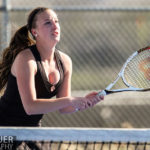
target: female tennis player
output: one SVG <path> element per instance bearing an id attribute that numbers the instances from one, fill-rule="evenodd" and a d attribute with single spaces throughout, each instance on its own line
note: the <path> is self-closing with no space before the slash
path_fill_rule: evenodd
<path id="1" fill-rule="evenodd" d="M 60 27 L 56 13 L 52 10 L 47 8 L 35 8 L 29 15 L 28 20 L 26 25 L 17 30 L 12 38 L 8 48 L 4 50 L 2 55 L 2 59 L 0 63 L 0 90 L 5 89 L 4 93 L 1 98 L 0 103 L 0 126 L 39 126 L 43 114 L 54 111 L 58 110 L 62 113 L 69 113 L 76 112 L 76 110 L 83 110 L 93 106 L 103 99 L 103 96 L 97 96 L 97 92 L 90 92 L 87 96 L 83 97 L 71 97 L 71 85 L 72 63 L 70 57 L 64 53 L 59 50 L 55 48 L 60 39 Z M 55 96 L 55 98 L 51 98 Z"/>

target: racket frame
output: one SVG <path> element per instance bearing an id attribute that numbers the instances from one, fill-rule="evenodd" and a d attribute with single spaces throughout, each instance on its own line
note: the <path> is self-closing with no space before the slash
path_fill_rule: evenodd
<path id="1" fill-rule="evenodd" d="M 149 45 L 148 47 L 144 48 L 134 52 L 130 57 L 129 55 L 129 57 L 124 64 L 122 68 L 118 74 L 116 79 L 105 88 L 105 90 L 103 90 L 97 94 L 100 95 L 105 95 L 103 96 L 110 94 L 119 92 L 128 91 L 149 91 L 150 89 L 150 88 L 145 89 L 141 88 L 137 88 L 130 85 L 129 85 L 125 79 L 124 74 L 125 69 L 128 63 L 136 56 L 141 52 L 145 50 L 146 50 L 150 49 Z M 127 88 L 118 89 L 114 89 L 110 90 L 116 83 L 120 78 L 121 78 L 123 82 L 127 87 Z"/>

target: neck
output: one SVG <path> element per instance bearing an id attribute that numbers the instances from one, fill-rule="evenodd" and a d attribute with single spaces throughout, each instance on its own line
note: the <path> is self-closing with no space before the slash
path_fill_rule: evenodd
<path id="1" fill-rule="evenodd" d="M 44 45 L 44 46 L 40 44 L 36 43 L 36 46 L 40 54 L 42 61 L 46 61 L 50 62 L 51 61 L 55 58 L 54 57 L 55 46 L 48 46 Z"/>

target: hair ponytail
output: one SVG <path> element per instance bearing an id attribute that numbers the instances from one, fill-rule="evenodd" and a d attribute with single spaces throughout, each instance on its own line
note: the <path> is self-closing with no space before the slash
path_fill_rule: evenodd
<path id="1" fill-rule="evenodd" d="M 34 37 L 31 32 L 31 29 L 36 27 L 36 18 L 37 14 L 43 12 L 47 10 L 48 8 L 43 7 L 39 7 L 35 9 L 29 14 L 27 22 L 27 25 L 26 25 L 22 27 L 18 30 L 16 32 L 12 38 L 9 46 L 3 51 L 2 56 L 0 60 L 0 91 L 4 88 L 7 82 L 9 74 L 10 74 L 11 67 L 14 60 L 18 53 L 30 46 L 34 44 L 35 44 Z M 32 39 L 31 37 L 32 35 Z"/>
<path id="2" fill-rule="evenodd" d="M 34 44 L 36 42 L 30 37 L 30 33 L 28 31 L 27 25 L 26 25 L 22 27 L 18 30 L 16 32 L 12 38 L 9 46 L 5 49 L 3 51 L 0 61 L 0 91 L 4 88 L 7 82 L 9 74 L 10 74 L 11 67 L 14 60 L 18 53 L 30 46 Z"/>

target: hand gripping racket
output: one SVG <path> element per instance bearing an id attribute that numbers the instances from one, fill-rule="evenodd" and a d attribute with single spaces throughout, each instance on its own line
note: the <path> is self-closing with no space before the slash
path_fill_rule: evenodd
<path id="1" fill-rule="evenodd" d="M 104 96 L 109 94 L 126 91 L 146 91 L 150 90 L 150 46 L 141 49 L 135 52 L 127 59 L 114 82 L 113 82 L 107 86 L 105 90 L 103 90 L 97 94 L 100 95 L 104 95 Z M 120 79 L 122 79 L 123 83 L 125 86 L 125 88 L 115 89 L 112 88 L 118 83 L 116 82 Z"/>

